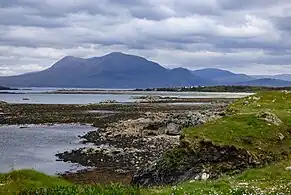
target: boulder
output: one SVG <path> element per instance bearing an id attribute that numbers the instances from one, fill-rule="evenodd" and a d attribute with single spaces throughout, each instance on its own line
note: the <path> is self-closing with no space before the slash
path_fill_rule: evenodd
<path id="1" fill-rule="evenodd" d="M 259 112 L 256 116 L 261 119 L 271 124 L 276 126 L 280 126 L 283 122 L 274 114 L 270 112 L 266 111 L 261 111 L 263 112 Z"/>
<path id="2" fill-rule="evenodd" d="M 175 123 L 169 123 L 166 128 L 166 133 L 167 135 L 171 135 L 176 136 L 181 134 L 181 128 L 182 130 L 181 126 Z"/>

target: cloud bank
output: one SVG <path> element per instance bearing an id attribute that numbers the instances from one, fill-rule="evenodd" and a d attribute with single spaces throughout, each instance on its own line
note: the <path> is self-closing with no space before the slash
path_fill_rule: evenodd
<path id="1" fill-rule="evenodd" d="M 100 56 L 114 51 L 118 51 L 142 56 L 157 62 L 166 67 L 172 68 L 181 66 L 191 69 L 209 67 L 220 68 L 250 74 L 268 74 L 291 73 L 291 0 L 246 0 L 242 1 L 232 0 L 198 0 L 194 1 L 184 0 L 86 0 L 79 1 L 75 0 L 1 0 L 0 5 L 0 75 L 13 75 L 28 72 L 41 70 L 48 67 L 61 58 L 68 55 L 79 57 L 87 57 Z"/>

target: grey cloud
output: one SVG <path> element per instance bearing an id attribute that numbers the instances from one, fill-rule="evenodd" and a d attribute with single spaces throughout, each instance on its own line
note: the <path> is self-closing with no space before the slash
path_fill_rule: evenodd
<path id="1" fill-rule="evenodd" d="M 278 29 L 282 30 L 283 31 L 287 31 L 289 34 L 291 31 L 291 15 L 289 16 L 283 17 L 279 17 L 273 18 L 274 23 Z"/>
<path id="2" fill-rule="evenodd" d="M 0 18 L 3 18 L 3 20 L 0 20 L 0 25 L 13 26 L 19 25 L 24 26 L 43 27 L 50 28 L 63 27 L 68 25 L 62 20 L 64 19 L 61 18 L 57 18 L 54 20 L 50 20 L 50 19 L 40 15 L 36 15 L 32 13 L 34 12 L 29 10 L 26 10 L 23 8 L 20 7 L 16 8 L 0 8 Z"/>
<path id="3" fill-rule="evenodd" d="M 236 9 L 234 10 L 248 9 L 263 8 L 274 5 L 279 4 L 290 3 L 290 1 L 288 0 L 245 0 L 241 1 L 233 0 L 220 0 L 218 1 L 221 7 L 225 9 Z"/>
<path id="4" fill-rule="evenodd" d="M 260 64 L 279 67 L 275 70 L 280 70 L 280 64 L 287 66 L 291 64 L 291 36 L 290 15 L 288 11 L 291 7 L 291 2 L 287 0 L 247 0 L 243 1 L 231 0 L 199 0 L 195 1 L 181 0 L 126 0 L 122 1 L 116 0 L 85 0 L 81 1 L 67 0 L 60 1 L 56 0 L 0 0 L 0 47 L 0 68 L 6 67 L 5 71 L 14 71 L 19 73 L 28 71 L 24 67 L 36 68 L 35 64 L 46 67 L 61 57 L 67 55 L 78 55 L 78 57 L 96 56 L 115 51 L 120 51 L 144 56 L 167 65 L 183 66 L 191 68 L 200 67 L 219 67 L 233 69 L 237 67 L 251 67 L 251 64 Z"/>

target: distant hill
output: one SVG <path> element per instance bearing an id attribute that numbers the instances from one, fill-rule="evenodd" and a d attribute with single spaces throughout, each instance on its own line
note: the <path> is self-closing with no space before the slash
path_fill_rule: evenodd
<path id="1" fill-rule="evenodd" d="M 263 78 L 261 79 L 257 79 L 245 82 L 238 83 L 235 85 L 248 86 L 260 86 L 277 87 L 284 87 L 291 86 L 291 82 L 289 81 L 282 80 L 269 78 Z"/>
<path id="2" fill-rule="evenodd" d="M 41 87 L 79 87 L 122 88 L 165 87 L 200 85 L 210 85 L 212 82 L 206 79 L 193 75 L 190 70 L 180 68 L 169 70 L 156 63 L 141 57 L 117 52 L 115 52 L 104 56 L 85 59 L 68 56 L 62 59 L 49 68 L 39 72 L 30 73 L 18 76 L 0 77 L 0 84 L 8 86 Z"/>
<path id="3" fill-rule="evenodd" d="M 291 74 L 280 74 L 278 75 L 254 75 L 253 77 L 258 79 L 265 78 L 279 79 L 280 80 L 291 81 Z"/>
<path id="4" fill-rule="evenodd" d="M 218 85 L 227 85 L 236 83 L 240 82 L 244 82 L 253 80 L 254 78 L 245 74 L 236 74 L 232 72 L 226 70 L 211 68 L 205 68 L 207 69 L 202 69 L 193 71 L 193 73 L 195 76 L 199 76 L 205 79 L 211 80 Z"/>
<path id="5" fill-rule="evenodd" d="M 14 89 L 2 86 L 0 86 L 0 90 L 16 90 Z"/>

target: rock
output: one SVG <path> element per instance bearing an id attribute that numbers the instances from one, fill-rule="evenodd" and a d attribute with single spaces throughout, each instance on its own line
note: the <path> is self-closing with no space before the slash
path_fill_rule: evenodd
<path id="1" fill-rule="evenodd" d="M 244 101 L 243 103 L 244 105 L 248 105 L 249 103 L 249 101 Z"/>
<path id="2" fill-rule="evenodd" d="M 144 96 L 134 97 L 134 99 L 142 100 L 146 102 L 155 102 L 163 99 L 161 96 L 147 95 L 148 96 Z"/>
<path id="3" fill-rule="evenodd" d="M 129 172 L 127 171 L 122 169 L 119 169 L 115 170 L 115 172 L 121 174 L 125 174 Z"/>
<path id="4" fill-rule="evenodd" d="M 253 137 L 249 136 L 244 136 L 246 137 L 242 137 L 241 139 L 243 143 L 248 144 L 252 144 L 254 139 Z"/>
<path id="5" fill-rule="evenodd" d="M 105 104 L 118 103 L 118 101 L 114 100 L 103 100 L 105 101 L 101 101 L 100 104 Z"/>
<path id="6" fill-rule="evenodd" d="M 279 133 L 278 136 L 280 140 L 280 141 L 284 140 L 285 136 L 281 133 Z"/>
<path id="7" fill-rule="evenodd" d="M 270 112 L 264 111 L 260 112 L 256 115 L 256 116 L 261 119 L 271 124 L 276 126 L 280 126 L 283 122 L 274 114 Z"/>
<path id="8" fill-rule="evenodd" d="M 291 171 L 291 165 L 290 167 L 286 167 L 285 171 L 286 170 L 287 171 Z"/>
<path id="9" fill-rule="evenodd" d="M 202 179 L 200 180 L 216 179 L 227 173 L 233 174 L 234 172 L 239 173 L 247 169 L 259 166 L 255 161 L 255 157 L 246 150 L 242 149 L 238 149 L 232 146 L 216 146 L 211 143 L 206 143 L 202 141 L 195 150 L 190 150 L 181 148 L 173 154 L 166 155 L 169 156 L 160 159 L 154 163 L 143 169 L 139 170 L 133 174 L 131 184 L 147 187 L 151 186 L 170 185 L 174 185 L 182 182 Z M 172 155 L 176 155 L 179 150 L 179 159 L 174 158 L 169 161 Z M 205 171 L 204 167 L 207 167 L 207 174 Z"/>
<path id="10" fill-rule="evenodd" d="M 149 117 L 153 114 L 151 112 L 147 112 L 146 111 L 145 116 Z"/>
<path id="11" fill-rule="evenodd" d="M 258 101 L 259 100 L 262 98 L 254 96 L 253 99 L 254 100 Z"/>
<path id="12" fill-rule="evenodd" d="M 169 123 L 166 128 L 166 134 L 169 135 L 174 135 L 172 136 L 180 135 L 181 133 L 181 126 L 180 126 L 177 124 L 173 123 Z"/>
<path id="13" fill-rule="evenodd" d="M 28 126 L 21 126 L 18 128 L 23 129 L 28 128 Z"/>
<path id="14" fill-rule="evenodd" d="M 201 180 L 205 181 L 209 179 L 210 175 L 206 173 L 203 173 L 201 176 Z"/>

